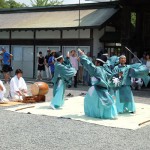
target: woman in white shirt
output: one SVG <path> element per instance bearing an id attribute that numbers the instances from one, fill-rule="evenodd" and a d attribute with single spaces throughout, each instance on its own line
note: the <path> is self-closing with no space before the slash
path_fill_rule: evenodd
<path id="1" fill-rule="evenodd" d="M 24 79 L 23 80 L 22 75 L 23 73 L 21 69 L 17 69 L 15 73 L 15 76 L 11 79 L 10 84 L 10 95 L 13 101 L 14 100 L 23 100 L 23 96 L 26 96 L 27 94 L 27 86 Z"/>

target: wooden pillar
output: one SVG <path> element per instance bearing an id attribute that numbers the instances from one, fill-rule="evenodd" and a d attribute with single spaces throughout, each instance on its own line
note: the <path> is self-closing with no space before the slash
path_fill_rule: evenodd
<path id="1" fill-rule="evenodd" d="M 93 29 L 90 29 L 90 37 L 91 41 L 90 46 L 90 54 L 92 58 L 93 56 L 93 49 L 94 45 L 92 44 L 94 44 L 93 39 Z"/>
<path id="2" fill-rule="evenodd" d="M 127 59 L 128 63 L 129 61 L 129 53 L 125 48 L 126 46 L 130 48 L 129 41 L 130 43 L 130 32 L 131 16 L 131 12 L 129 7 L 128 6 L 124 6 L 121 13 L 121 19 L 122 17 L 121 26 L 121 41 L 122 45 L 121 49 L 121 53 L 124 53 L 126 55 Z"/>
<path id="3" fill-rule="evenodd" d="M 10 29 L 9 34 L 9 53 L 12 54 L 12 33 Z M 10 65 L 12 65 L 12 59 L 10 62 Z"/>
<path id="4" fill-rule="evenodd" d="M 34 38 L 33 45 L 34 43 L 33 47 L 34 45 L 33 54 L 33 78 L 36 78 L 36 72 L 35 74 L 36 70 L 36 58 L 35 60 L 36 56 L 36 30 L 33 30 Z"/>
<path id="5" fill-rule="evenodd" d="M 136 44 L 137 42 L 136 49 L 136 50 L 141 56 L 143 52 L 141 51 L 144 51 L 144 41 L 143 37 L 144 39 L 143 34 L 143 25 L 144 21 L 143 16 L 144 18 L 144 12 L 143 14 L 142 10 L 141 10 L 137 12 L 137 22 L 136 35 L 137 39 Z"/>
<path id="6" fill-rule="evenodd" d="M 11 47 L 12 43 L 12 33 L 10 29 L 9 34 L 9 52 L 12 53 L 12 47 L 11 49 L 12 45 Z"/>
<path id="7" fill-rule="evenodd" d="M 63 45 L 62 41 L 63 37 L 63 32 L 64 31 L 60 30 L 60 40 L 61 38 L 60 43 L 60 50 L 62 53 L 63 55 L 63 48 L 62 50 Z"/>

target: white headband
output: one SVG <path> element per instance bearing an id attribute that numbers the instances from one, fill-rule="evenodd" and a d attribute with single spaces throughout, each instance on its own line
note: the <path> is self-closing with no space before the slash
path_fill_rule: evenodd
<path id="1" fill-rule="evenodd" d="M 107 63 L 105 62 L 101 59 L 97 58 L 96 60 L 102 62 L 103 63 Z"/>
<path id="2" fill-rule="evenodd" d="M 60 56 L 54 59 L 57 60 L 63 57 L 63 55 Z"/>
<path id="3" fill-rule="evenodd" d="M 108 53 L 105 53 L 101 55 L 108 56 Z"/>

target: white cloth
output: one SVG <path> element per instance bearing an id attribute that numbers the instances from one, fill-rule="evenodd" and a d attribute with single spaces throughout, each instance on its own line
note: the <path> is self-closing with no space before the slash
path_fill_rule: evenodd
<path id="1" fill-rule="evenodd" d="M 120 82 L 119 78 L 112 77 L 114 78 L 112 79 L 114 84 L 115 84 L 115 87 L 119 86 Z"/>
<path id="2" fill-rule="evenodd" d="M 12 98 L 16 98 L 16 95 L 18 98 L 18 94 L 17 91 L 26 90 L 27 92 L 27 86 L 24 79 L 23 79 L 21 76 L 19 80 L 17 76 L 15 76 L 11 79 L 10 84 L 10 93 Z"/>
<path id="3" fill-rule="evenodd" d="M 45 68 L 47 79 L 51 79 L 51 70 L 49 69 L 50 68 L 45 65 Z"/>
<path id="4" fill-rule="evenodd" d="M 77 71 L 78 69 L 78 62 L 77 57 L 74 57 L 70 56 L 70 60 L 72 67 L 76 69 Z"/>
<path id="5" fill-rule="evenodd" d="M 0 79 L 0 85 L 2 86 L 3 90 L 4 91 L 0 90 L 0 101 L 3 101 L 4 97 L 5 92 L 6 94 L 6 89 L 2 81 Z"/>
<path id="6" fill-rule="evenodd" d="M 40 76 L 41 80 L 43 76 L 43 70 L 40 71 L 39 69 L 37 72 L 37 78 L 38 80 Z"/>

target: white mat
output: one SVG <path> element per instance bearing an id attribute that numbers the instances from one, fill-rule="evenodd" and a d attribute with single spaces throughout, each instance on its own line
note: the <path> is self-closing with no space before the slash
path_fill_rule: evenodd
<path id="1" fill-rule="evenodd" d="M 65 104 L 63 108 L 61 109 L 54 110 L 50 109 L 49 105 L 50 103 L 49 102 L 41 103 L 37 104 L 25 105 L 7 109 L 5 110 L 15 111 L 21 113 L 29 113 L 39 115 L 55 116 L 58 117 L 70 118 L 74 120 L 79 120 L 81 121 L 95 124 L 100 125 L 112 127 L 130 129 L 135 130 L 139 128 L 149 124 L 150 122 L 150 105 L 138 103 L 136 103 L 137 110 L 136 114 L 132 114 L 126 113 L 128 114 L 119 115 L 117 120 L 109 120 L 99 119 L 87 117 L 84 115 L 83 104 L 84 97 L 79 96 L 77 97 L 69 98 L 69 99 L 65 101 Z M 16 110 L 21 108 L 25 108 L 26 109 L 24 109 L 17 111 Z M 33 108 L 26 108 L 26 106 L 28 107 L 30 106 Z M 31 106 L 36 106 L 34 107 Z"/>

